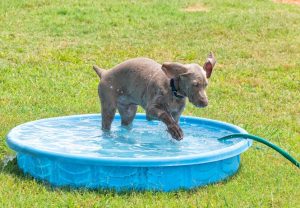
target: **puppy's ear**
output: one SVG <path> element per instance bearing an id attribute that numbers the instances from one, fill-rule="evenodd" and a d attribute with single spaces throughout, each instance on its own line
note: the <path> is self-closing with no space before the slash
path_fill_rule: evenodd
<path id="1" fill-rule="evenodd" d="M 212 71 L 216 63 L 216 60 L 212 52 L 209 53 L 211 54 L 209 54 L 207 59 L 203 67 L 203 68 L 206 72 L 206 77 L 209 78 L 210 78 L 210 77 L 212 73 Z"/>
<path id="2" fill-rule="evenodd" d="M 187 72 L 188 70 L 184 65 L 179 63 L 173 62 L 165 62 L 164 64 L 163 62 L 162 68 L 163 72 L 168 76 L 166 77 L 173 78 L 179 75 Z"/>

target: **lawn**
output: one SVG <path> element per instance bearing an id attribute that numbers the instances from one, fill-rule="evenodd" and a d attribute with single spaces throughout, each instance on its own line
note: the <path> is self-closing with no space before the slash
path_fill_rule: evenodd
<path id="1" fill-rule="evenodd" d="M 8 157 L 15 154 L 6 146 L 5 137 L 11 128 L 26 121 L 55 116 L 100 112 L 97 91 L 98 78 L 92 69 L 92 65 L 96 64 L 107 69 L 129 58 L 144 56 L 154 59 L 159 62 L 172 61 L 203 64 L 209 51 L 214 51 L 218 62 L 212 75 L 207 93 L 210 103 L 206 109 L 198 109 L 189 103 L 183 114 L 221 120 L 241 126 L 251 133 L 265 138 L 285 149 L 299 160 L 300 154 L 300 5 L 275 3 L 267 0 L 242 1 L 236 0 L 170 1 L 164 0 L 144 1 L 102 1 L 14 0 L 7 1 L 3 0 L 0 3 L 0 159 L 4 162 L 0 167 L 0 207 L 203 207 L 300 207 L 300 171 L 277 153 L 262 145 L 255 143 L 251 149 L 242 154 L 240 171 L 227 181 L 189 191 L 181 191 L 168 193 L 154 192 L 138 192 L 116 193 L 112 191 L 100 191 L 56 189 L 23 174 L 18 170 L 15 159 L 4 165 Z"/>

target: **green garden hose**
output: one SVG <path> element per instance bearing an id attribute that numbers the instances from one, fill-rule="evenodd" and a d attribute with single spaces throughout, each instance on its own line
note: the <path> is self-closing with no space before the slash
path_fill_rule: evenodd
<path id="1" fill-rule="evenodd" d="M 296 166 L 299 168 L 300 168 L 300 163 L 288 153 L 284 150 L 272 143 L 260 137 L 254 135 L 248 134 L 244 134 L 239 133 L 235 134 L 232 134 L 218 139 L 221 140 L 225 140 L 234 138 L 238 138 L 251 139 L 258 142 L 262 143 L 272 148 L 278 152 L 287 159 L 291 162 Z"/>

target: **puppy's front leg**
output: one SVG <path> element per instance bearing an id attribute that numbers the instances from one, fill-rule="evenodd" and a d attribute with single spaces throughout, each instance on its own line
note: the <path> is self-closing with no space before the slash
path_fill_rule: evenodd
<path id="1" fill-rule="evenodd" d="M 149 117 L 160 120 L 166 124 L 168 129 L 168 131 L 174 139 L 179 140 L 183 139 L 183 132 L 176 121 L 172 118 L 172 116 L 165 111 L 156 107 L 151 107 L 153 108 L 148 109 L 146 113 L 147 113 L 147 117 Z"/>

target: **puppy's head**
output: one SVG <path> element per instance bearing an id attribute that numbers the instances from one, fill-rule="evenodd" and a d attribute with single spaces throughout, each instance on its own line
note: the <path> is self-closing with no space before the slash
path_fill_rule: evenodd
<path id="1" fill-rule="evenodd" d="M 212 73 L 213 68 L 216 62 L 216 61 L 212 53 L 210 53 L 206 61 L 202 67 L 197 64 L 183 64 L 171 62 L 167 62 L 162 65 L 162 69 L 167 76 L 175 80 L 175 86 L 180 94 L 184 95 L 184 96 L 188 97 L 189 101 L 197 107 L 206 107 L 208 104 L 208 99 L 205 90 L 208 84 L 208 80 Z"/>

